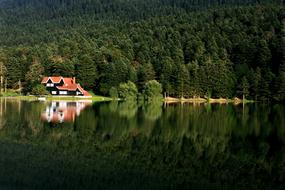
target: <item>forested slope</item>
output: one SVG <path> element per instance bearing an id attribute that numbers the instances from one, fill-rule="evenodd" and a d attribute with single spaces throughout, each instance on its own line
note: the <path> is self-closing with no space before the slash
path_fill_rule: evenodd
<path id="1" fill-rule="evenodd" d="M 81 85 L 88 89 L 92 89 L 99 94 L 108 95 L 111 88 L 129 80 L 134 82 L 140 90 L 147 81 L 154 79 L 158 80 L 163 86 L 163 91 L 169 95 L 180 97 L 204 96 L 221 97 L 231 97 L 245 95 L 249 98 L 261 100 L 276 100 L 281 101 L 285 99 L 285 10 L 281 1 L 224 1 L 150 0 L 143 1 L 135 0 L 83 0 L 77 1 L 57 0 L 15 0 L 9 1 L 1 0 L 0 5 L 0 61 L 4 63 L 9 87 L 16 88 L 20 81 L 28 93 L 40 79 L 39 75 L 53 75 L 76 76 Z"/>

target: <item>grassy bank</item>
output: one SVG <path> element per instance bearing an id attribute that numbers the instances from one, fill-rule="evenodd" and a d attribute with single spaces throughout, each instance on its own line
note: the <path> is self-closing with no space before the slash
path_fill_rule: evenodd
<path id="1" fill-rule="evenodd" d="M 30 101 L 34 101 L 38 99 L 36 96 L 28 96 L 19 95 L 15 96 L 0 96 L 0 98 L 12 99 L 23 100 Z"/>
<path id="2" fill-rule="evenodd" d="M 112 99 L 107 97 L 99 96 L 93 96 L 89 98 L 71 97 L 63 97 L 49 96 L 45 96 L 46 100 L 51 101 L 61 101 L 59 100 L 70 101 L 86 100 L 90 100 L 95 102 L 106 101 L 111 101 Z M 23 96 L 17 95 L 19 96 L 0 96 L 0 98 L 3 97 L 3 98 L 16 99 L 30 101 L 34 101 L 38 100 L 39 97 L 35 96 Z"/>
<path id="3" fill-rule="evenodd" d="M 6 91 L 8 92 L 2 92 L 4 93 L 0 94 L 0 97 L 15 97 L 20 96 L 22 95 L 18 93 L 18 92 L 10 90 Z"/>
<path id="4" fill-rule="evenodd" d="M 197 103 L 197 104 L 201 103 L 226 104 L 231 103 L 235 104 L 248 103 L 252 103 L 256 101 L 244 99 L 246 100 L 235 98 L 231 99 L 221 98 L 207 98 L 209 99 L 197 97 L 199 98 L 183 98 L 167 97 L 163 99 L 163 102 L 168 103 Z M 56 101 L 62 100 L 69 101 L 87 100 L 91 100 L 95 102 L 110 101 L 114 100 L 113 99 L 109 97 L 107 97 L 96 95 L 91 91 L 89 91 L 89 94 L 93 97 L 83 98 L 85 97 L 75 96 L 50 96 L 52 95 L 44 96 L 40 96 L 46 98 L 46 100 L 51 101 L 55 100 Z M 0 95 L 0 97 L 10 98 L 14 98 L 22 100 L 33 101 L 38 100 L 39 96 L 29 95 L 28 96 L 22 95 L 15 91 L 9 90 L 5 93 L 2 93 L 2 95 Z"/>
<path id="5" fill-rule="evenodd" d="M 46 99 L 49 100 L 68 100 L 72 101 L 81 100 L 85 100 L 100 101 L 111 101 L 112 99 L 108 97 L 93 95 L 95 96 L 89 97 L 91 98 L 86 98 L 73 96 L 69 97 L 65 96 L 66 97 L 54 96 L 46 96 Z"/>
<path id="6" fill-rule="evenodd" d="M 111 101 L 112 99 L 108 97 L 100 96 L 96 95 L 92 92 L 88 92 L 90 93 L 92 97 L 84 98 L 85 97 L 73 96 L 69 96 L 71 97 L 65 96 L 49 96 L 51 95 L 45 96 L 41 96 L 47 98 L 45 99 L 51 101 L 54 100 L 62 100 L 69 101 L 86 100 L 90 100 L 99 102 L 100 101 Z M 0 95 L 0 97 L 7 98 L 11 98 L 23 100 L 32 101 L 38 100 L 38 97 L 40 96 L 29 95 L 22 95 L 16 92 L 10 91 L 9 91 L 5 93 L 2 93 L 2 95 Z"/>
<path id="7" fill-rule="evenodd" d="M 28 96 L 20 94 L 19 92 L 14 90 L 8 89 L 7 92 L 2 92 L 4 93 L 0 94 L 0 99 L 1 97 L 6 98 L 17 99 L 30 101 L 37 100 L 37 97 L 35 96 Z"/>

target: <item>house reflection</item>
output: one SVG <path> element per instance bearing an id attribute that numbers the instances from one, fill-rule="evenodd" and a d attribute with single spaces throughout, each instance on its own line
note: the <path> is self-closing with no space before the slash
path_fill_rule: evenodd
<path id="1" fill-rule="evenodd" d="M 46 122 L 51 123 L 57 123 L 70 122 L 74 122 L 76 117 L 80 115 L 80 112 L 84 110 L 87 106 L 92 105 L 92 101 L 90 100 L 91 101 L 86 100 L 88 101 L 75 101 L 77 102 L 60 101 L 52 102 L 47 105 L 46 109 L 41 115 L 41 119 Z"/>

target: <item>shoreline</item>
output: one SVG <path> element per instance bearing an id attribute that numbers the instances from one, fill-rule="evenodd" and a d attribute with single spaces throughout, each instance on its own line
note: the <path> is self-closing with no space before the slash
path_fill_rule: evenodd
<path id="1" fill-rule="evenodd" d="M 67 101 L 73 101 L 90 100 L 96 102 L 102 102 L 111 101 L 112 99 L 108 97 L 99 96 L 85 97 L 81 97 L 69 96 L 71 97 L 65 96 L 60 97 L 58 96 L 35 96 L 31 95 L 29 96 L 0 96 L 0 98 L 13 99 L 23 100 L 32 101 L 58 101 L 62 100 Z M 41 100 L 42 99 L 44 100 Z"/>
<path id="2" fill-rule="evenodd" d="M 244 100 L 237 98 L 230 99 L 222 98 L 208 98 L 210 99 L 203 98 L 197 97 L 199 98 L 180 98 L 170 97 L 166 97 L 162 99 L 162 102 L 168 104 L 182 103 L 203 104 L 209 103 L 212 104 L 227 104 L 231 103 L 236 105 L 241 104 L 249 103 L 253 103 L 256 101 L 244 99 L 246 100 Z M 70 96 L 71 97 L 65 96 L 35 96 L 31 95 L 29 96 L 0 96 L 0 98 L 15 99 L 31 101 L 58 101 L 62 100 L 69 101 L 74 101 L 89 100 L 96 102 L 117 101 L 119 100 L 117 99 L 113 99 L 109 97 L 99 96 L 86 97 L 82 97 Z"/>
<path id="3" fill-rule="evenodd" d="M 164 98 L 163 102 L 167 104 L 176 103 L 186 103 L 201 104 L 205 103 L 216 104 L 227 104 L 232 103 L 236 105 L 239 104 L 249 103 L 253 103 L 256 101 L 250 100 L 246 100 L 248 99 L 243 100 L 238 98 L 229 99 L 221 98 L 208 98 L 210 99 L 202 98 L 181 98 L 167 97 L 165 98 Z"/>

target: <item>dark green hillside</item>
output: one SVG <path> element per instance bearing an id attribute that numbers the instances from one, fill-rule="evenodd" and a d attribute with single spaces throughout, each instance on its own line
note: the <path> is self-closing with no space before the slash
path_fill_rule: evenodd
<path id="1" fill-rule="evenodd" d="M 0 5 L 0 59 L 6 69 L 5 75 L 8 80 L 8 87 L 17 88 L 20 80 L 26 92 L 30 92 L 40 75 L 52 75 L 75 76 L 84 87 L 92 89 L 97 93 L 108 95 L 111 88 L 129 80 L 135 82 L 140 90 L 147 81 L 155 79 L 162 84 L 164 92 L 171 96 L 184 97 L 200 96 L 225 97 L 241 96 L 245 94 L 248 98 L 262 100 L 275 100 L 282 101 L 285 97 L 285 10 L 281 1 L 222 1 L 153 0 L 140 1 L 136 0 L 84 0 L 76 1 L 64 0 L 58 1 L 48 0 L 17 0 L 9 1 L 1 0 Z M 43 73 L 33 73 L 35 68 L 43 67 Z M 27 73 L 35 78 L 31 82 L 31 77 L 27 77 Z"/>

